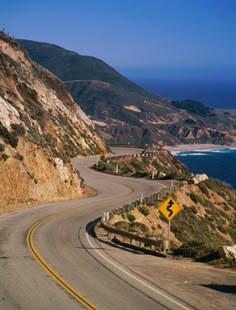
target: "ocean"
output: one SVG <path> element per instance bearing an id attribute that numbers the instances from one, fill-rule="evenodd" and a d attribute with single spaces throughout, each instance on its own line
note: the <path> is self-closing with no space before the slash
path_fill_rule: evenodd
<path id="1" fill-rule="evenodd" d="M 211 80 L 189 79 L 137 79 L 131 79 L 137 84 L 145 89 L 162 96 L 172 100 L 176 100 L 191 99 L 200 101 L 206 105 L 212 108 L 219 109 L 236 109 L 236 80 L 230 79 L 232 80 L 219 79 Z"/>
<path id="2" fill-rule="evenodd" d="M 207 149 L 203 150 L 181 151 L 176 151 L 171 153 L 175 156 L 189 168 L 189 170 L 195 174 L 200 174 L 204 173 L 211 177 L 225 182 L 232 185 L 233 188 L 236 189 L 236 148 L 231 148 Z"/>
<path id="3" fill-rule="evenodd" d="M 187 79 L 133 79 L 133 81 L 145 89 L 170 99 L 175 100 L 192 99 L 200 101 L 212 108 L 219 109 L 236 110 L 236 80 L 209 80 Z M 236 148 L 220 148 L 218 149 L 199 150 L 189 151 L 182 151 L 174 152 L 174 155 L 188 167 L 191 172 L 200 174 L 205 173 L 209 176 L 226 182 L 232 185 L 236 190 Z"/>

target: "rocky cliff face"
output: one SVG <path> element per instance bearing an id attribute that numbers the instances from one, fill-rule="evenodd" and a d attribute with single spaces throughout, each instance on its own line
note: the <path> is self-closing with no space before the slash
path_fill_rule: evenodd
<path id="1" fill-rule="evenodd" d="M 33 63 L 15 41 L 3 33 L 0 33 L 0 169 L 1 173 L 0 192 L 0 210 L 6 207 L 16 206 L 20 204 L 53 200 L 74 198 L 82 195 L 80 178 L 69 162 L 70 157 L 98 153 L 100 148 L 105 148 L 103 141 L 95 133 L 93 123 L 75 103 L 66 91 L 62 82 L 45 69 Z"/>
<path id="2" fill-rule="evenodd" d="M 177 124 L 169 126 L 169 132 L 173 135 L 177 137 L 178 137 L 179 141 L 187 143 L 209 143 L 222 145 L 226 144 L 228 145 L 235 144 L 235 139 L 230 132 L 226 131 L 226 129 L 222 130 L 218 130 L 210 128 L 206 128 L 198 126 L 189 126 Z"/>

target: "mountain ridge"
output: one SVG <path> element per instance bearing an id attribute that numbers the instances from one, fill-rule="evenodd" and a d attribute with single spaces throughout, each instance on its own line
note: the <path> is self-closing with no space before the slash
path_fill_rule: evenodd
<path id="1" fill-rule="evenodd" d="M 234 115 L 227 115 L 220 111 L 215 110 L 207 115 L 197 115 L 194 110 L 186 108 L 185 102 L 178 104 L 173 104 L 167 99 L 147 91 L 130 81 L 104 62 L 92 56 L 83 56 L 74 52 L 68 51 L 60 47 L 46 43 L 24 40 L 18 40 L 22 47 L 26 49 L 31 58 L 42 65 L 62 79 L 67 89 L 75 100 L 90 117 L 95 122 L 97 127 L 108 142 L 115 144 L 118 143 L 133 143 L 167 145 L 193 143 L 234 144 L 236 140 L 234 123 L 236 119 Z M 195 103 L 194 101 L 187 103 L 194 105 L 197 111 L 201 109 L 201 103 Z"/>

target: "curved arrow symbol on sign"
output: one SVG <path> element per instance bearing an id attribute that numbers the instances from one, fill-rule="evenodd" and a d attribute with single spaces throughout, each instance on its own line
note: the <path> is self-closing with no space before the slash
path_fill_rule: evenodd
<path id="1" fill-rule="evenodd" d="M 172 213 L 173 215 L 173 210 L 172 212 L 171 208 L 174 203 L 171 199 L 168 203 L 168 205 L 166 209 L 168 210 L 166 211 L 169 211 L 168 217 L 171 217 Z"/>

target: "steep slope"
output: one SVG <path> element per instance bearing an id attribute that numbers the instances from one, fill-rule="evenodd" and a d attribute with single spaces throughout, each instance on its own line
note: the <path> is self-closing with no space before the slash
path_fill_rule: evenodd
<path id="1" fill-rule="evenodd" d="M 3 207 L 11 208 L 27 203 L 74 198 L 82 195 L 81 179 L 69 162 L 70 157 L 78 155 L 94 154 L 99 152 L 99 148 L 105 148 L 103 141 L 96 135 L 91 121 L 77 105 L 66 91 L 62 82 L 48 71 L 32 62 L 15 40 L 0 32 L 0 169 L 1 173 L 0 192 L 0 213 Z"/>
<path id="2" fill-rule="evenodd" d="M 179 182 L 175 184 L 175 193 L 167 193 L 168 197 L 171 194 L 182 208 L 182 209 L 171 222 L 171 231 L 170 238 L 172 245 L 172 249 L 176 254 L 208 260 L 217 257 L 217 252 L 220 246 L 227 245 L 234 245 L 236 241 L 236 193 L 232 187 L 225 183 L 212 179 L 206 179 L 194 185 L 190 180 L 187 182 Z M 120 229 L 159 239 L 163 239 L 167 238 L 168 230 L 168 223 L 160 212 L 159 208 L 162 202 L 156 201 L 148 205 L 130 206 L 128 211 L 124 207 L 123 212 L 115 212 L 110 216 L 109 223 Z"/>
<path id="3" fill-rule="evenodd" d="M 112 174 L 127 176 L 142 177 L 149 177 L 155 179 L 189 179 L 191 175 L 190 171 L 178 160 L 167 150 L 161 147 L 154 147 L 150 147 L 143 152 L 134 156 L 120 156 L 109 158 L 109 160 L 103 161 L 99 161 L 98 165 L 94 165 L 93 168 L 100 171 Z"/>
<path id="4" fill-rule="evenodd" d="M 149 144 L 154 143 L 160 145 L 182 143 L 200 143 L 231 144 L 235 144 L 235 116 L 221 112 L 215 111 L 206 115 L 196 114 L 195 111 L 179 105 L 171 104 L 169 100 L 153 94 L 144 90 L 128 80 L 102 61 L 94 57 L 86 56 L 82 56 L 74 52 L 69 51 L 55 45 L 26 40 L 19 40 L 22 47 L 26 49 L 32 59 L 51 71 L 64 81 L 64 83 L 76 102 L 81 106 L 83 110 L 93 118 L 100 131 L 109 142 L 116 143 L 136 143 Z M 191 105 L 194 104 L 190 102 L 187 104 Z"/>

